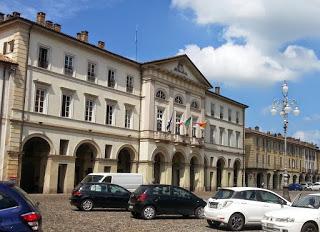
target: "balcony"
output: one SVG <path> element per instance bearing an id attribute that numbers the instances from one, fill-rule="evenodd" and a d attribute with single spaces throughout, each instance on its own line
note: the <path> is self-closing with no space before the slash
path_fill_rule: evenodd
<path id="1" fill-rule="evenodd" d="M 169 132 L 156 131 L 155 133 L 154 131 L 154 136 L 155 142 L 159 142 L 163 141 L 167 142 L 171 141 L 172 137 L 171 133 Z"/>
<path id="2" fill-rule="evenodd" d="M 73 67 L 67 66 L 65 66 L 64 71 L 65 75 L 67 75 L 72 76 L 73 74 Z"/>
<path id="3" fill-rule="evenodd" d="M 204 140 L 205 139 L 201 138 L 192 137 L 190 143 L 192 148 L 193 147 L 200 147 L 204 145 Z"/>
<path id="4" fill-rule="evenodd" d="M 175 134 L 174 136 L 173 134 L 173 139 L 175 144 L 176 142 L 176 145 L 182 144 L 186 144 L 190 142 L 190 138 L 188 136 Z"/>
<path id="5" fill-rule="evenodd" d="M 133 86 L 127 86 L 126 88 L 126 92 L 131 93 L 133 92 Z"/>

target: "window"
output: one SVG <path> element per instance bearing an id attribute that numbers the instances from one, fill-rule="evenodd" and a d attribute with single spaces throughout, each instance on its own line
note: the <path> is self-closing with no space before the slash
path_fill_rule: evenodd
<path id="1" fill-rule="evenodd" d="M 231 159 L 228 159 L 228 166 L 230 169 L 231 165 Z"/>
<path id="2" fill-rule="evenodd" d="M 111 166 L 104 166 L 104 172 L 106 173 L 110 173 L 111 171 Z"/>
<path id="3" fill-rule="evenodd" d="M 232 121 L 232 110 L 230 109 L 228 109 L 228 121 Z"/>
<path id="4" fill-rule="evenodd" d="M 236 147 L 239 148 L 240 148 L 240 132 L 236 132 Z"/>
<path id="5" fill-rule="evenodd" d="M 59 154 L 62 155 L 67 155 L 68 146 L 69 142 L 69 140 L 60 139 L 60 143 Z"/>
<path id="6" fill-rule="evenodd" d="M 210 142 L 211 144 L 215 144 L 216 143 L 215 138 L 215 133 L 216 127 L 214 125 L 210 125 Z"/>
<path id="7" fill-rule="evenodd" d="M 236 123 L 239 124 L 240 120 L 240 114 L 238 110 L 236 113 Z"/>
<path id="8" fill-rule="evenodd" d="M 269 166 L 271 161 L 271 156 L 269 154 L 268 156 L 268 161 L 267 162 Z"/>
<path id="9" fill-rule="evenodd" d="M 130 93 L 134 92 L 133 91 L 133 84 L 134 78 L 131 76 L 127 76 L 126 87 L 126 91 Z"/>
<path id="10" fill-rule="evenodd" d="M 106 108 L 106 124 L 108 125 L 112 125 L 113 123 L 113 114 L 114 106 L 110 104 L 107 103 Z"/>
<path id="11" fill-rule="evenodd" d="M 35 102 L 34 111 L 40 113 L 45 113 L 46 109 L 46 98 L 47 90 L 43 88 L 37 88 L 36 91 Z"/>
<path id="12" fill-rule="evenodd" d="M 105 177 L 105 179 L 101 182 L 107 183 L 111 183 L 112 181 L 112 176 L 109 176 Z"/>
<path id="13" fill-rule="evenodd" d="M 220 106 L 220 119 L 223 119 L 224 117 L 224 107 L 222 106 Z"/>
<path id="14" fill-rule="evenodd" d="M 105 156 L 106 160 L 108 158 L 110 158 L 111 154 L 112 145 L 105 145 Z"/>
<path id="15" fill-rule="evenodd" d="M 176 96 L 175 99 L 175 103 L 179 104 L 183 104 L 183 100 L 181 96 Z"/>
<path id="16" fill-rule="evenodd" d="M 241 199 L 246 200 L 257 201 L 257 192 L 253 190 L 249 190 L 247 191 L 243 191 L 236 193 L 237 194 L 233 197 L 236 199 Z"/>
<path id="17" fill-rule="evenodd" d="M 199 120 L 196 118 L 192 118 L 192 125 L 193 123 L 192 128 L 192 137 L 196 137 L 196 130 L 197 132 L 196 128 L 197 130 L 196 125 L 195 123 Z"/>
<path id="18" fill-rule="evenodd" d="M 131 123 L 132 113 L 132 109 L 127 109 L 126 107 L 125 114 L 125 128 L 131 128 Z"/>
<path id="19" fill-rule="evenodd" d="M 211 116 L 214 117 L 215 115 L 215 104 L 211 103 L 211 109 L 210 107 L 211 111 Z"/>
<path id="20" fill-rule="evenodd" d="M 170 196 L 170 187 L 168 186 L 156 186 L 152 188 L 151 191 L 151 195 L 163 195 Z"/>
<path id="21" fill-rule="evenodd" d="M 232 137 L 233 131 L 232 130 L 228 130 L 228 146 L 232 146 Z"/>
<path id="22" fill-rule="evenodd" d="M 162 90 L 158 90 L 156 94 L 156 97 L 164 100 L 166 99 L 166 95 L 165 94 Z"/>
<path id="23" fill-rule="evenodd" d="M 0 192 L 0 210 L 14 207 L 18 206 L 17 202 L 15 200 L 8 196 L 3 193 Z"/>
<path id="24" fill-rule="evenodd" d="M 96 65 L 94 63 L 88 62 L 87 79 L 87 80 L 91 82 L 95 82 L 96 80 Z"/>
<path id="25" fill-rule="evenodd" d="M 109 190 L 110 192 L 115 194 L 119 194 L 123 195 L 124 194 L 128 194 L 128 192 L 126 190 L 119 186 L 113 185 L 107 185 L 109 186 Z"/>
<path id="26" fill-rule="evenodd" d="M 85 108 L 85 121 L 93 122 L 94 120 L 94 115 L 95 101 L 92 99 L 88 98 L 86 99 Z"/>
<path id="27" fill-rule="evenodd" d="M 65 74 L 71 76 L 73 75 L 73 67 L 74 57 L 69 55 L 65 55 L 64 71 Z"/>
<path id="28" fill-rule="evenodd" d="M 3 49 L 3 53 L 4 55 L 10 53 L 12 53 L 14 50 L 14 40 L 12 40 L 8 42 L 4 42 Z"/>
<path id="29" fill-rule="evenodd" d="M 108 192 L 108 190 L 107 185 L 101 184 L 92 184 L 90 188 L 90 191 L 99 192 Z"/>
<path id="30" fill-rule="evenodd" d="M 72 97 L 71 95 L 63 94 L 62 97 L 61 112 L 61 116 L 64 117 L 69 118 L 71 115 L 71 109 Z"/>
<path id="31" fill-rule="evenodd" d="M 162 109 L 158 109 L 157 112 L 157 131 L 162 131 L 163 114 L 163 110 Z"/>
<path id="32" fill-rule="evenodd" d="M 219 143 L 220 145 L 224 145 L 224 140 L 223 142 L 224 138 L 223 140 L 224 134 L 224 128 L 221 128 L 220 126 L 220 130 Z"/>
<path id="33" fill-rule="evenodd" d="M 264 202 L 278 204 L 280 204 L 284 202 L 284 200 L 283 200 L 277 196 L 269 192 L 265 191 L 258 191 L 261 198 L 261 201 Z"/>
<path id="34" fill-rule="evenodd" d="M 108 84 L 107 82 L 108 87 L 114 88 L 115 84 L 115 71 L 111 69 L 109 69 L 108 72 Z"/>
<path id="35" fill-rule="evenodd" d="M 42 47 L 40 47 L 39 50 L 38 64 L 38 68 L 39 67 L 47 69 L 48 67 L 48 48 Z"/>
<path id="36" fill-rule="evenodd" d="M 180 129 L 180 125 L 182 114 L 177 113 L 176 116 L 176 118 L 175 122 L 176 120 L 175 129 L 175 134 L 180 135 L 181 130 Z"/>
<path id="37" fill-rule="evenodd" d="M 192 194 L 183 189 L 178 188 L 176 187 L 172 187 L 172 193 L 174 197 L 185 198 L 192 198 Z"/>
<path id="38" fill-rule="evenodd" d="M 191 108 L 198 109 L 199 107 L 199 106 L 198 102 L 194 100 L 193 102 L 192 100 L 191 107 Z"/>

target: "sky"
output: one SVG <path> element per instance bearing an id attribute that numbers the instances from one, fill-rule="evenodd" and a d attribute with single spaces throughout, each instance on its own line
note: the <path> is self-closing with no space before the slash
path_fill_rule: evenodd
<path id="1" fill-rule="evenodd" d="M 263 132 L 283 133 L 283 121 L 279 115 L 271 116 L 270 111 L 273 100 L 282 98 L 281 91 L 281 86 L 284 80 L 288 81 L 289 89 L 289 98 L 296 100 L 302 113 L 296 117 L 290 114 L 289 119 L 288 135 L 320 145 L 320 77 L 320 4 L 320 0 L 309 0 L 307 5 L 304 0 L 258 0 L 252 1 L 228 0 L 76 0 L 0 0 L 0 12 L 9 13 L 16 11 L 22 13 L 22 17 L 35 20 L 36 11 L 44 11 L 48 20 L 61 24 L 63 32 L 75 36 L 78 31 L 85 30 L 89 31 L 89 42 L 96 44 L 99 39 L 106 42 L 106 49 L 135 60 L 135 33 L 138 32 L 138 61 L 142 62 L 169 57 L 180 54 L 187 54 L 213 86 L 221 86 L 221 94 L 250 106 L 246 111 L 246 127 L 254 127 L 258 125 Z"/>

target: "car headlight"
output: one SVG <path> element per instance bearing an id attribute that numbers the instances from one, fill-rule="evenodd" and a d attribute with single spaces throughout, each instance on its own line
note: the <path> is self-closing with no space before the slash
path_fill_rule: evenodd
<path id="1" fill-rule="evenodd" d="M 229 206 L 234 202 L 232 201 L 226 201 L 222 203 L 219 203 L 218 205 L 218 209 L 221 209 Z"/>
<path id="2" fill-rule="evenodd" d="M 275 221 L 278 222 L 287 222 L 288 223 L 293 222 L 296 220 L 293 218 L 287 217 L 285 218 L 276 218 Z"/>

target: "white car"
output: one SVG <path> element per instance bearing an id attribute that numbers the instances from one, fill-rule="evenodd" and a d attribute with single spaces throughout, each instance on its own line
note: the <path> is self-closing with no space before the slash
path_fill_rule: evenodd
<path id="1" fill-rule="evenodd" d="M 233 188 L 222 188 L 217 191 L 214 197 L 210 198 L 204 209 L 204 215 L 210 227 L 217 227 L 222 223 L 227 224 L 229 229 L 238 231 L 242 229 L 244 225 L 256 224 L 260 225 L 263 217 L 265 213 L 273 210 L 280 209 L 283 207 L 289 207 L 291 203 L 274 192 L 265 189 L 250 187 L 235 187 Z"/>
<path id="2" fill-rule="evenodd" d="M 310 194 L 303 197 L 293 202 L 292 207 L 282 209 L 266 213 L 262 221 L 262 227 L 264 231 L 293 232 L 318 232 L 320 224 L 320 208 L 319 210 L 320 202 L 320 194 L 319 193 L 315 194 Z"/>
<path id="3" fill-rule="evenodd" d="M 309 185 L 308 190 L 314 190 L 319 191 L 320 189 L 320 182 L 315 182 L 317 183 L 313 183 L 310 187 Z"/>

